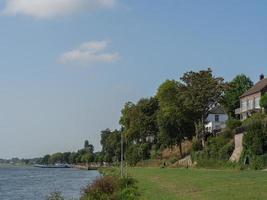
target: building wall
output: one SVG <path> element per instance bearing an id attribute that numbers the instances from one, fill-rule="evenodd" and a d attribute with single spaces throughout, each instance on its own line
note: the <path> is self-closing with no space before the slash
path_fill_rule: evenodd
<path id="1" fill-rule="evenodd" d="M 208 122 L 205 126 L 206 130 L 210 132 L 214 132 L 212 131 L 216 130 L 225 128 L 225 123 L 228 119 L 228 118 L 227 114 L 209 114 L 208 119 L 207 117 L 207 122 Z M 218 115 L 219 117 L 219 121 L 215 121 L 215 116 Z"/>
<path id="2" fill-rule="evenodd" d="M 243 120 L 247 118 L 251 113 L 253 111 L 260 110 L 260 106 L 259 104 L 261 96 L 262 95 L 261 92 L 259 92 L 242 98 L 240 100 L 241 119 Z"/>
<path id="3" fill-rule="evenodd" d="M 215 115 L 219 115 L 219 122 L 226 122 L 228 118 L 227 114 L 209 114 L 207 120 L 209 122 L 215 122 Z"/>

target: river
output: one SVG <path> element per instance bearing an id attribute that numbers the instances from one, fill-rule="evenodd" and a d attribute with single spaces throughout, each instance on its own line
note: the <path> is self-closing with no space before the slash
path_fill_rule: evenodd
<path id="1" fill-rule="evenodd" d="M 0 167 L 0 200 L 45 200 L 47 195 L 55 191 L 60 191 L 66 199 L 79 198 L 80 194 L 81 188 L 92 182 L 100 174 L 96 171 L 87 171 L 72 169 L 43 169 L 31 167 Z"/>

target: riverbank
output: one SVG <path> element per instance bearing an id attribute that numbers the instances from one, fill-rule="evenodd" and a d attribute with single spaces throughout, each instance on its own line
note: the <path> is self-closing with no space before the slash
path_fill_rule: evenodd
<path id="1" fill-rule="evenodd" d="M 267 172 L 261 171 L 242 171 L 220 170 L 194 169 L 172 169 L 164 168 L 166 169 L 154 168 L 128 168 L 126 172 L 138 181 L 138 189 L 141 195 L 140 200 L 147 200 L 151 199 L 156 200 L 181 200 L 185 199 L 188 200 L 223 200 L 227 199 L 236 200 L 267 199 Z"/>

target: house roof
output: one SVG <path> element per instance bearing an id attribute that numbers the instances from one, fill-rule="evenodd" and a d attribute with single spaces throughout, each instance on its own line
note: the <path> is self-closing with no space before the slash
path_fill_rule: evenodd
<path id="1" fill-rule="evenodd" d="M 266 87 L 267 87 L 267 78 L 261 80 L 252 87 L 241 96 L 241 98 L 244 97 L 260 92 Z"/>
<path id="2" fill-rule="evenodd" d="M 213 108 L 208 112 L 211 114 L 226 114 L 224 110 L 221 106 L 217 106 Z"/>

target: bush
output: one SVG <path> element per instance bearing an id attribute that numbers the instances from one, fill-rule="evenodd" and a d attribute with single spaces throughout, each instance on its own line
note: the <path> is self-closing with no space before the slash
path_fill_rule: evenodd
<path id="1" fill-rule="evenodd" d="M 230 139 L 234 138 L 234 134 L 235 136 L 236 129 L 233 131 L 229 129 L 224 130 L 221 134 L 224 138 L 229 139 Z"/>
<path id="2" fill-rule="evenodd" d="M 121 179 L 120 178 L 119 184 L 120 192 L 118 194 L 116 199 L 121 200 L 136 200 L 139 195 L 137 189 L 136 184 L 136 180 L 131 177 L 125 177 Z"/>
<path id="3" fill-rule="evenodd" d="M 231 156 L 234 150 L 235 146 L 233 141 L 230 141 L 230 142 L 223 146 L 219 151 L 219 159 L 225 160 L 229 160 L 229 159 Z"/>
<path id="4" fill-rule="evenodd" d="M 82 189 L 82 195 L 81 200 L 111 200 L 115 199 L 114 196 L 115 191 L 118 189 L 118 179 L 114 177 L 110 176 L 104 176 L 106 177 L 99 178 L 93 181 L 93 183 Z"/>
<path id="5" fill-rule="evenodd" d="M 192 142 L 192 150 L 195 151 L 199 151 L 203 150 L 203 146 L 201 140 L 199 140 L 195 138 L 194 138 Z"/>
<path id="6" fill-rule="evenodd" d="M 132 145 L 128 148 L 127 149 L 125 155 L 126 153 L 126 160 L 130 166 L 133 166 L 137 164 L 142 158 L 142 156 L 140 154 L 139 149 L 139 145 Z"/>
<path id="7" fill-rule="evenodd" d="M 246 130 L 246 134 L 244 135 L 243 142 L 244 152 L 249 156 L 258 155 L 262 155 L 266 149 L 266 142 L 267 140 L 266 135 L 266 131 L 264 127 L 260 121 L 255 121 L 247 125 Z"/>
<path id="8" fill-rule="evenodd" d="M 250 165 L 252 169 L 256 170 L 260 170 L 264 168 L 265 164 L 264 166 L 264 157 L 262 156 L 254 156 Z"/>
<path id="9" fill-rule="evenodd" d="M 114 176 L 106 176 L 95 180 L 93 183 L 82 189 L 82 196 L 80 200 L 136 200 L 138 197 L 138 190 L 136 186 L 136 180 L 130 177 L 118 178 Z"/>
<path id="10" fill-rule="evenodd" d="M 214 137 L 209 138 L 204 150 L 204 151 L 207 155 L 208 158 L 217 159 L 222 159 L 222 158 L 227 156 L 223 155 L 220 154 L 225 152 L 221 152 L 221 150 L 229 141 L 229 140 L 225 138 L 221 135 L 220 136 Z"/>
<path id="11" fill-rule="evenodd" d="M 260 105 L 263 109 L 264 108 L 266 114 L 267 112 L 267 93 L 266 93 L 261 97 L 260 101 Z"/>
<path id="12" fill-rule="evenodd" d="M 241 126 L 242 124 L 240 120 L 230 118 L 230 119 L 227 120 L 226 125 L 227 129 L 231 130 L 232 131 Z"/>

